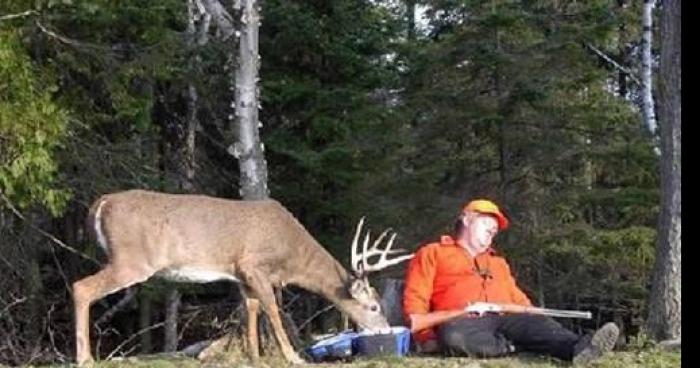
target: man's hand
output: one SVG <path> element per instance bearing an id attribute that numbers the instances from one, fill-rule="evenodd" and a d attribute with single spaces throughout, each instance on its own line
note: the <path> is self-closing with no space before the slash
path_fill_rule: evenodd
<path id="1" fill-rule="evenodd" d="M 498 304 L 493 303 L 479 302 L 472 303 L 465 308 L 465 312 L 470 313 L 479 314 L 477 315 L 482 316 L 486 313 L 499 313 L 504 311 L 502 306 Z"/>

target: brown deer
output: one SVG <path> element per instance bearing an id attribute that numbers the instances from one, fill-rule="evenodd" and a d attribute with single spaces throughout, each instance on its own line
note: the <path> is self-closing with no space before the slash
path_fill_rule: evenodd
<path id="1" fill-rule="evenodd" d="M 359 222 L 352 246 L 352 274 L 333 258 L 279 202 L 273 200 L 251 201 L 228 200 L 198 195 L 178 195 L 136 190 L 103 195 L 91 207 L 88 221 L 99 243 L 109 255 L 109 262 L 101 271 L 73 283 L 75 317 L 77 361 L 81 365 L 92 361 L 89 334 L 89 310 L 91 303 L 107 295 L 146 280 L 154 275 L 177 281 L 202 282 L 229 280 L 241 283 L 248 315 L 247 332 L 248 355 L 255 360 L 260 356 L 257 338 L 257 316 L 260 304 L 269 317 L 277 340 L 286 359 L 294 364 L 303 362 L 291 346 L 283 328 L 273 288 L 293 284 L 327 298 L 362 328 L 375 330 L 390 327 L 380 308 L 377 292 L 368 284 L 367 274 L 411 258 L 411 253 L 388 260 L 387 255 L 402 250 L 390 250 L 396 235 L 391 236 L 385 249 L 378 248 L 389 230 L 385 231 L 369 248 L 369 231 L 364 238 L 362 254 L 357 251 L 363 220 Z M 379 255 L 379 261 L 369 265 L 368 258 Z"/>

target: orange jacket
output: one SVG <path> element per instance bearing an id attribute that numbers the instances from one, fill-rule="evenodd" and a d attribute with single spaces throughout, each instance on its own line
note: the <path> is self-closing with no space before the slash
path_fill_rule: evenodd
<path id="1" fill-rule="evenodd" d="M 419 249 L 407 268 L 403 301 L 403 311 L 405 320 L 409 322 L 409 315 L 427 313 L 432 311 L 457 310 L 463 309 L 472 302 L 508 303 L 531 306 L 530 300 L 517 286 L 505 259 L 496 255 L 492 249 L 473 257 L 450 236 L 443 235 L 439 242 L 427 244 Z M 423 342 L 436 336 L 431 328 L 417 332 L 414 336 L 418 341 Z"/>

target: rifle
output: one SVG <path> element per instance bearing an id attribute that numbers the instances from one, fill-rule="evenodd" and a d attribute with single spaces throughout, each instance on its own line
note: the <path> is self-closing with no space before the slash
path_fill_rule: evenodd
<path id="1" fill-rule="evenodd" d="M 502 304 L 482 302 L 477 302 L 471 304 L 464 310 L 469 313 L 474 313 L 482 316 L 486 313 L 516 313 L 535 314 L 556 317 L 592 319 L 592 314 L 588 311 L 562 310 L 525 306 L 513 304 Z"/>

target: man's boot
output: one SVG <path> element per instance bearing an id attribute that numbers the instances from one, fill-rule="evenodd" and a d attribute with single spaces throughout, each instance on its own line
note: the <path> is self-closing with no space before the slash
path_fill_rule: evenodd
<path id="1" fill-rule="evenodd" d="M 607 352 L 612 351 L 618 338 L 619 333 L 619 329 L 614 323 L 610 322 L 604 325 L 593 334 L 584 336 L 576 343 L 574 350 L 573 365 L 583 365 L 601 357 L 601 356 Z"/>

